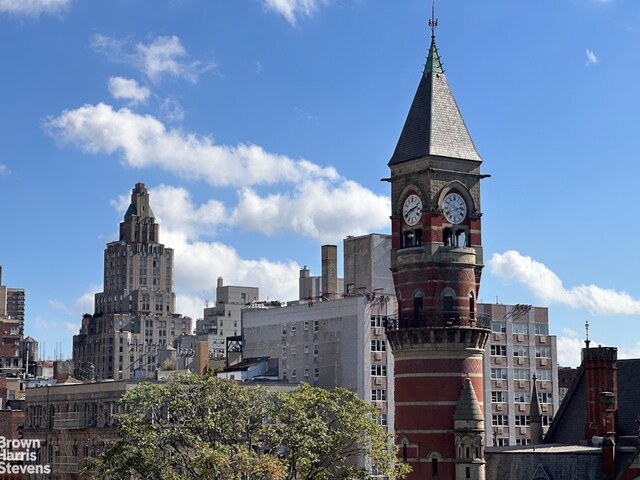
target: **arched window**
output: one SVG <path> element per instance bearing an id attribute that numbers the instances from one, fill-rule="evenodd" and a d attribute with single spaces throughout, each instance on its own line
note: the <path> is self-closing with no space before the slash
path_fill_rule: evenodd
<path id="1" fill-rule="evenodd" d="M 469 294 L 469 318 L 471 319 L 475 319 L 475 299 L 472 290 Z"/>
<path id="2" fill-rule="evenodd" d="M 454 304 L 453 306 L 454 292 L 450 289 L 446 289 L 443 293 L 442 302 L 443 300 L 443 308 L 444 318 L 447 320 L 452 320 L 454 315 Z"/>
<path id="3" fill-rule="evenodd" d="M 433 458 L 432 456 L 432 476 L 437 476 L 438 474 L 438 458 L 434 456 Z"/>
<path id="4" fill-rule="evenodd" d="M 424 304 L 423 305 L 424 297 L 422 291 L 416 291 L 414 294 L 414 299 L 413 312 L 414 320 L 418 320 L 422 315 Z"/>

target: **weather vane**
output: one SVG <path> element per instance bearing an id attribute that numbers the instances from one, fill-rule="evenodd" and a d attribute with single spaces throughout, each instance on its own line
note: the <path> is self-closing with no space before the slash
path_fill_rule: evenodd
<path id="1" fill-rule="evenodd" d="M 429 27 L 431 28 L 432 34 L 432 38 L 436 37 L 435 36 L 435 29 L 436 29 L 438 25 L 438 21 L 435 17 L 435 0 L 432 0 L 432 17 L 429 21 Z"/>

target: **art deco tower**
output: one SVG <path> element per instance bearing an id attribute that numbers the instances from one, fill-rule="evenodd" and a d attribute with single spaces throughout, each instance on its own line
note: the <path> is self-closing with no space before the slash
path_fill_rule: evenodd
<path id="1" fill-rule="evenodd" d="M 480 174 L 481 161 L 448 84 L 435 41 L 436 20 L 432 18 L 430 24 L 432 31 L 431 43 L 424 71 L 395 151 L 390 161 L 392 198 L 392 249 L 391 268 L 399 304 L 397 321 L 389 325 L 387 334 L 395 359 L 395 426 L 402 458 L 413 466 L 412 479 L 484 479 L 484 420 L 482 414 L 483 372 L 483 352 L 489 334 L 488 321 L 478 318 L 476 303 L 483 264 L 481 243 Z"/>
<path id="2" fill-rule="evenodd" d="M 76 377 L 87 379 L 127 379 L 133 377 L 141 378 L 153 376 L 170 350 L 175 351 L 172 346 L 175 338 L 191 333 L 191 319 L 175 313 L 175 295 L 173 291 L 173 271 L 174 251 L 159 242 L 159 226 L 156 222 L 149 201 L 149 194 L 144 184 L 138 182 L 132 190 L 131 202 L 119 227 L 119 239 L 107 244 L 104 253 L 104 290 L 95 295 L 95 314 L 84 314 L 79 333 L 73 337 L 73 355 Z"/>
<path id="3" fill-rule="evenodd" d="M 159 243 L 159 226 L 156 222 L 149 203 L 149 194 L 144 184 L 138 182 L 132 191 L 130 204 L 119 227 L 119 240 L 109 243 L 104 252 L 104 290 L 95 296 L 95 314 L 125 313 L 153 315 L 174 313 L 175 297 L 172 289 L 173 273 L 173 250 Z"/>

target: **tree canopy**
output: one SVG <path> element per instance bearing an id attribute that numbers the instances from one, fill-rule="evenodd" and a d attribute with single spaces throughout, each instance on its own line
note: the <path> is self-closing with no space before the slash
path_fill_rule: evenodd
<path id="1" fill-rule="evenodd" d="M 127 393 L 121 401 L 125 412 L 118 415 L 119 428 L 118 441 L 88 465 L 86 470 L 101 479 L 154 479 L 287 480 L 360 479 L 369 478 L 374 465 L 381 474 L 402 478 L 409 470 L 408 465 L 398 462 L 392 438 L 375 421 L 377 411 L 349 390 L 338 388 L 330 391 L 302 384 L 293 391 L 280 392 L 205 375 L 174 379 L 164 384 L 146 383 Z"/>

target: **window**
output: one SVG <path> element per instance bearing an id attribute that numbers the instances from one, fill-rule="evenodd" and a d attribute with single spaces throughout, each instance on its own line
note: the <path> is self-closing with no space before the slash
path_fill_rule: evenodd
<path id="1" fill-rule="evenodd" d="M 534 328 L 535 335 L 548 335 L 548 325 L 546 324 L 536 324 L 535 323 Z"/>
<path id="2" fill-rule="evenodd" d="M 529 370 L 527 369 L 514 369 L 514 380 L 529 380 L 530 378 Z"/>
<path id="3" fill-rule="evenodd" d="M 283 325 L 282 328 L 282 335 L 286 335 L 287 333 L 286 325 Z"/>
<path id="4" fill-rule="evenodd" d="M 317 379 L 319 376 L 319 367 L 315 367 L 314 370 L 314 377 Z"/>
<path id="5" fill-rule="evenodd" d="M 493 415 L 492 416 L 492 426 L 508 426 L 508 415 L 495 414 Z"/>
<path id="6" fill-rule="evenodd" d="M 529 438 L 519 438 L 517 439 L 516 440 L 516 445 L 530 445 L 531 443 L 531 439 Z"/>
<path id="7" fill-rule="evenodd" d="M 374 401 L 386 401 L 386 389 L 372 389 L 371 392 L 371 400 Z"/>
<path id="8" fill-rule="evenodd" d="M 492 321 L 491 324 L 491 328 L 492 332 L 497 333 L 505 333 L 506 331 L 506 323 L 502 321 Z"/>
<path id="9" fill-rule="evenodd" d="M 291 353 L 292 355 L 296 355 L 297 350 L 297 346 L 296 345 L 292 345 L 291 348 Z"/>
<path id="10" fill-rule="evenodd" d="M 308 345 L 304 345 L 304 354 L 308 354 L 309 352 L 309 347 Z"/>
<path id="11" fill-rule="evenodd" d="M 515 392 L 514 396 L 515 402 L 516 403 L 524 403 L 529 404 L 531 399 L 530 394 L 529 392 Z"/>
<path id="12" fill-rule="evenodd" d="M 383 364 L 374 364 L 372 365 L 371 366 L 371 376 L 386 376 L 387 374 L 387 365 Z"/>
<path id="13" fill-rule="evenodd" d="M 282 358 L 286 358 L 287 356 L 287 348 L 288 347 L 284 346 L 282 348 Z"/>
<path id="14" fill-rule="evenodd" d="M 505 391 L 493 391 L 491 392 L 492 398 L 492 402 L 497 403 L 506 403 L 507 401 L 507 392 Z"/>
<path id="15" fill-rule="evenodd" d="M 529 357 L 529 347 L 524 345 L 514 345 L 513 348 L 513 356 L 516 357 Z"/>
<path id="16" fill-rule="evenodd" d="M 437 457 L 433 457 L 432 460 L 432 476 L 437 476 L 438 474 L 438 459 Z"/>
<path id="17" fill-rule="evenodd" d="M 375 418 L 377 424 L 381 426 L 387 426 L 387 414 L 385 413 L 379 413 Z"/>
<path id="18" fill-rule="evenodd" d="M 304 371 L 304 377 L 307 378 L 309 377 L 309 368 L 305 368 Z"/>
<path id="19" fill-rule="evenodd" d="M 318 356 L 319 352 L 319 348 L 317 344 L 314 344 L 313 349 L 313 354 L 314 356 Z"/>
<path id="20" fill-rule="evenodd" d="M 545 404 L 551 404 L 552 402 L 552 393 L 546 392 L 540 392 L 539 391 L 538 396 L 540 403 Z"/>
<path id="21" fill-rule="evenodd" d="M 527 323 L 519 322 L 513 322 L 512 326 L 512 330 L 513 334 L 528 334 L 528 325 Z"/>
<path id="22" fill-rule="evenodd" d="M 536 357 L 539 358 L 551 358 L 551 347 L 547 346 L 536 346 Z"/>
<path id="23" fill-rule="evenodd" d="M 550 426 L 552 422 L 553 418 L 554 417 L 548 416 L 542 416 L 542 425 L 545 426 Z"/>
<path id="24" fill-rule="evenodd" d="M 386 351 L 386 340 L 371 340 L 371 351 L 376 352 L 382 352 Z"/>
<path id="25" fill-rule="evenodd" d="M 371 316 L 371 327 L 381 327 L 383 326 L 382 317 L 380 316 Z"/>
<path id="26" fill-rule="evenodd" d="M 443 311 L 446 319 L 451 319 L 453 315 L 454 310 L 453 307 L 453 295 L 449 292 L 447 292 L 443 297 Z"/>
<path id="27" fill-rule="evenodd" d="M 290 332 L 291 330 L 291 334 L 292 333 L 296 332 L 296 324 L 292 324 L 291 327 Z"/>
<path id="28" fill-rule="evenodd" d="M 314 322 L 313 332 L 318 332 L 319 330 L 319 323 L 316 319 Z"/>
<path id="29" fill-rule="evenodd" d="M 422 245 L 422 229 L 417 229 L 415 230 L 407 231 L 403 232 L 403 247 L 407 248 L 416 247 Z"/>
<path id="30" fill-rule="evenodd" d="M 296 378 L 297 374 L 296 369 L 292 369 L 291 374 L 292 378 Z"/>
<path id="31" fill-rule="evenodd" d="M 527 415 L 515 415 L 514 422 L 515 426 L 529 426 L 530 424 L 530 417 Z"/>
<path id="32" fill-rule="evenodd" d="M 490 348 L 490 352 L 491 356 L 506 356 L 506 345 L 491 345 Z"/>
<path id="33" fill-rule="evenodd" d="M 536 377 L 538 381 L 551 381 L 552 379 L 552 370 L 550 369 L 541 369 L 536 371 Z"/>
<path id="34" fill-rule="evenodd" d="M 306 331 L 308 330 L 308 326 L 309 322 L 307 321 L 305 321 L 304 324 L 304 330 Z"/>
<path id="35" fill-rule="evenodd" d="M 509 444 L 509 439 L 507 438 L 496 438 L 495 442 L 496 444 L 496 446 L 508 446 Z"/>
<path id="36" fill-rule="evenodd" d="M 491 371 L 491 379 L 506 379 L 507 377 L 507 369 L 501 368 L 492 368 Z"/>

